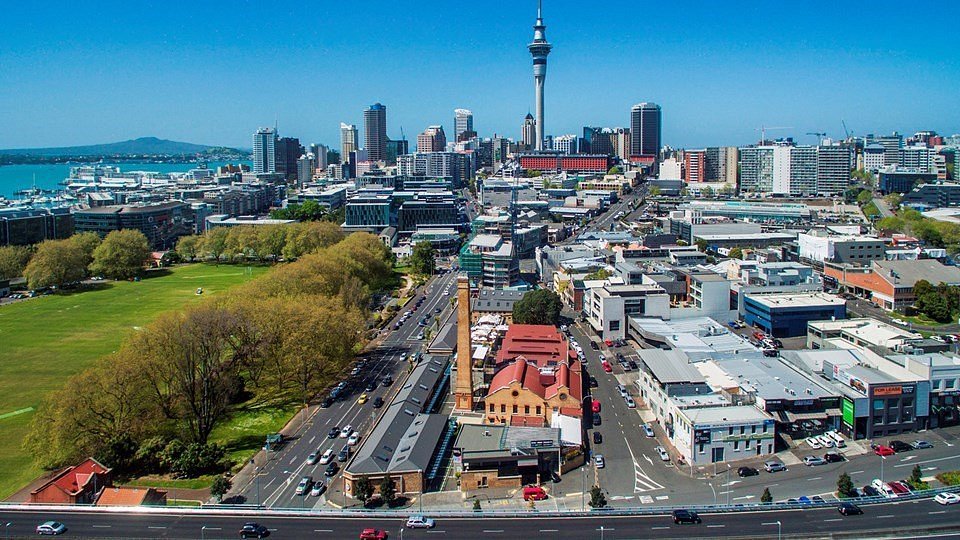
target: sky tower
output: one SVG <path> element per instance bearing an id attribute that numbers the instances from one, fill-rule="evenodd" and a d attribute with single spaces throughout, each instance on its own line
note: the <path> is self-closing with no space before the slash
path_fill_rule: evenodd
<path id="1" fill-rule="evenodd" d="M 533 58 L 533 68 L 535 83 L 536 133 L 535 150 L 543 150 L 544 132 L 544 86 L 547 64 L 547 57 L 553 47 L 546 39 L 545 33 L 546 27 L 543 22 L 542 15 L 542 0 L 538 4 L 538 10 L 536 22 L 534 26 L 534 39 L 527 47 Z"/>

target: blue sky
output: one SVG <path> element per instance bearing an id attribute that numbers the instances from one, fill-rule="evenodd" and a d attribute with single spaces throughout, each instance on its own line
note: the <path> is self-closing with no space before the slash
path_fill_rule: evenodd
<path id="1" fill-rule="evenodd" d="M 102 143 L 149 135 L 198 143 L 249 146 L 253 130 L 279 119 L 281 134 L 337 146 L 340 121 L 362 125 L 362 109 L 377 100 L 388 106 L 388 135 L 399 138 L 401 125 L 409 140 L 429 124 L 442 123 L 450 132 L 454 107 L 473 109 L 476 129 L 485 137 L 497 132 L 518 139 L 523 116 L 534 106 L 531 62 L 527 49 L 537 4 L 532 0 L 469 2 L 414 0 L 334 2 L 105 1 L 5 3 L 0 50 L 0 148 Z M 578 133 L 583 125 L 626 126 L 632 104 L 651 100 L 663 106 L 663 143 L 678 147 L 750 143 L 756 139 L 759 125 L 791 127 L 769 133 L 814 142 L 805 132 L 822 131 L 842 137 L 841 118 L 855 134 L 932 129 L 944 134 L 960 133 L 960 50 L 954 40 L 960 24 L 960 3 L 846 2 L 795 2 L 783 7 L 772 2 L 666 2 L 545 0 L 544 14 L 551 43 L 546 91 L 546 131 L 550 134 Z"/>

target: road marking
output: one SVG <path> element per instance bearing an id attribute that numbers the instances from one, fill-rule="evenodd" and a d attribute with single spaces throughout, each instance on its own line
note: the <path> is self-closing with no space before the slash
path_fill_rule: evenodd
<path id="1" fill-rule="evenodd" d="M 112 526 L 110 525 L 92 525 L 93 528 L 109 528 Z"/>
<path id="2" fill-rule="evenodd" d="M 505 531 L 501 529 L 493 530 L 486 529 L 481 532 L 486 533 L 502 533 Z"/>
<path id="3" fill-rule="evenodd" d="M 540 529 L 539 532 L 543 533 L 548 532 L 546 533 L 553 532 L 559 532 L 558 529 Z"/>
<path id="4" fill-rule="evenodd" d="M 878 519 L 887 518 L 891 518 L 895 516 L 891 515 L 880 515 L 882 516 L 877 516 Z"/>
<path id="5" fill-rule="evenodd" d="M 663 526 L 657 526 L 655 527 L 651 527 L 652 530 L 665 530 L 670 528 L 671 527 Z"/>
<path id="6" fill-rule="evenodd" d="M 325 532 L 330 533 L 334 531 L 331 529 L 315 529 L 314 532 Z"/>
<path id="7" fill-rule="evenodd" d="M 865 471 L 861 470 L 859 471 L 854 471 L 849 474 L 860 474 L 864 472 Z"/>
<path id="8" fill-rule="evenodd" d="M 960 457 L 960 455 L 956 455 L 939 458 L 931 459 L 920 461 L 916 463 L 904 463 L 893 466 L 896 468 L 911 466 L 917 464 L 924 464 L 943 461 L 956 459 Z"/>
<path id="9" fill-rule="evenodd" d="M 831 519 L 825 519 L 822 521 L 827 522 L 833 522 L 842 521 L 842 518 L 833 518 Z"/>
<path id="10" fill-rule="evenodd" d="M 820 480 L 823 478 L 821 477 L 811 477 L 813 478 L 808 478 L 807 481 L 813 481 Z"/>
<path id="11" fill-rule="evenodd" d="M 708 528 L 722 528 L 726 526 L 727 525 L 721 524 L 710 524 L 712 525 L 707 525 Z"/>
<path id="12" fill-rule="evenodd" d="M 314 435 L 315 436 L 311 437 L 308 443 L 309 444 L 313 444 L 317 437 Z"/>
<path id="13" fill-rule="evenodd" d="M 945 510 L 941 510 L 939 511 L 934 511 L 928 512 L 928 514 L 932 515 L 939 514 L 943 514 L 947 512 Z"/>
<path id="14" fill-rule="evenodd" d="M 751 499 L 755 497 L 754 495 L 744 495 L 746 496 L 735 497 L 731 500 L 747 500 Z"/>
<path id="15" fill-rule="evenodd" d="M 218 527 L 203 527 L 204 530 L 212 530 L 217 531 L 222 530 L 222 528 Z M 275 530 L 274 528 L 273 530 Z"/>
<path id="16" fill-rule="evenodd" d="M 149 526 L 146 528 L 151 529 L 166 529 L 166 526 Z"/>
<path id="17" fill-rule="evenodd" d="M 742 480 L 734 480 L 729 482 L 728 482 L 721 485 L 721 487 L 728 487 L 742 482 Z"/>
<path id="18" fill-rule="evenodd" d="M 902 459 L 901 461 L 904 462 L 910 461 L 916 458 L 918 456 L 914 455 L 910 455 Z"/>

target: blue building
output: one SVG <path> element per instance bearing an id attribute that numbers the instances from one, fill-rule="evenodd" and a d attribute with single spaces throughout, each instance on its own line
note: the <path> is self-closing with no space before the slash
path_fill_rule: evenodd
<path id="1" fill-rule="evenodd" d="M 804 336 L 807 331 L 807 324 L 811 321 L 841 319 L 846 317 L 845 300 L 838 297 L 820 292 L 800 293 L 792 292 L 769 294 L 748 293 L 745 298 L 743 320 L 749 325 L 753 325 L 778 338 Z"/>

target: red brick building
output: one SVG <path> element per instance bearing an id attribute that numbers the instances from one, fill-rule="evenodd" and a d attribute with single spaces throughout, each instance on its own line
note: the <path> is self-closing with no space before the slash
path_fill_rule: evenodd
<path id="1" fill-rule="evenodd" d="M 580 154 L 569 155 L 555 154 L 528 154 L 519 156 L 521 168 L 528 170 L 574 172 L 604 173 L 608 171 L 612 163 L 609 155 Z"/>
<path id="2" fill-rule="evenodd" d="M 46 483 L 30 493 L 30 503 L 61 504 L 93 504 L 99 490 L 112 484 L 112 477 L 111 470 L 92 458 L 89 458 L 77 465 L 66 468 L 58 473 Z"/>
<path id="3" fill-rule="evenodd" d="M 685 183 L 691 183 L 704 182 L 705 164 L 705 150 L 687 150 L 684 154 L 684 169 L 683 174 Z"/>

